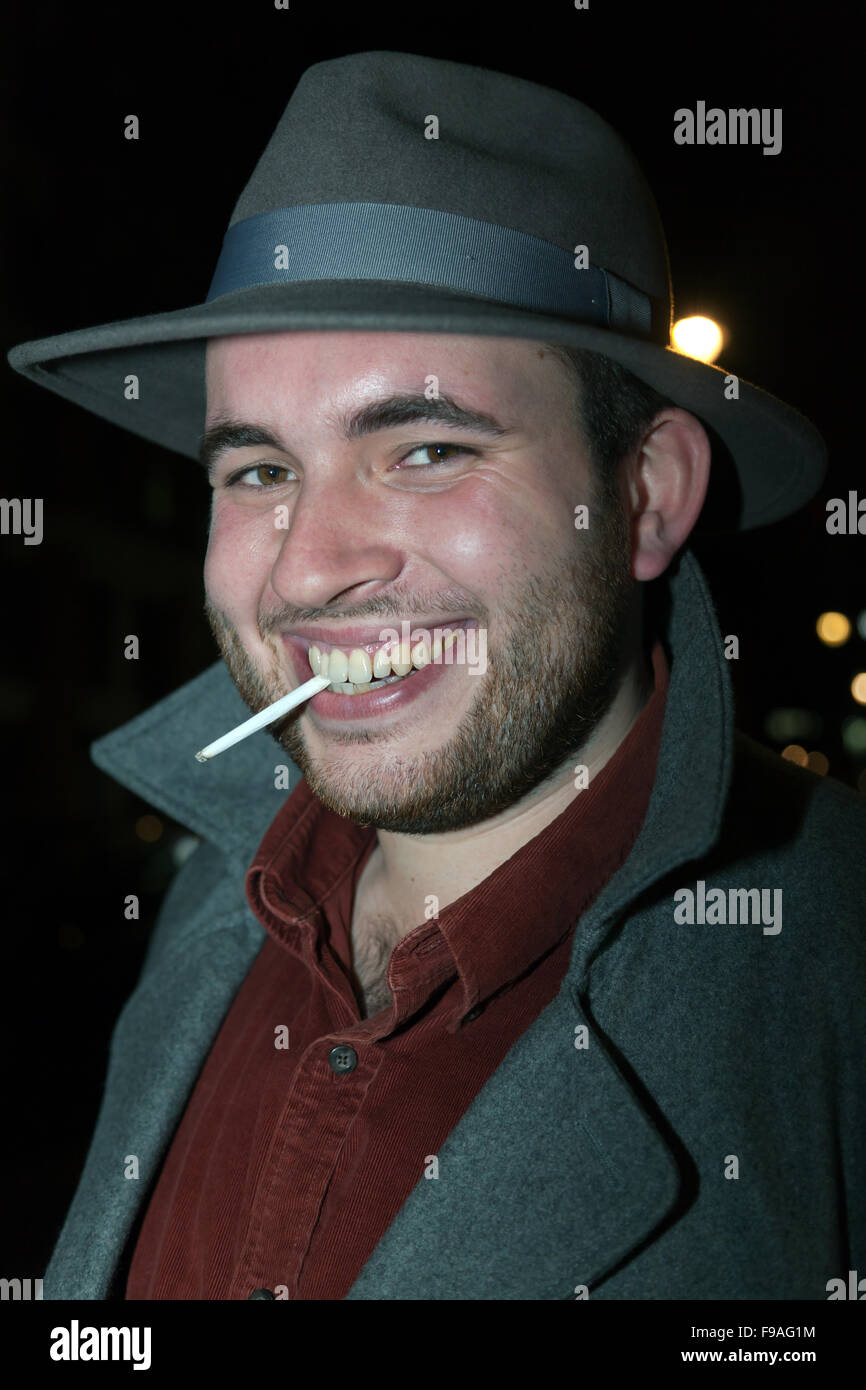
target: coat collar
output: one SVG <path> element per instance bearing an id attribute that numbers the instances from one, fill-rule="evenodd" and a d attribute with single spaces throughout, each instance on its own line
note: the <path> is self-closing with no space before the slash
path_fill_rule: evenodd
<path id="1" fill-rule="evenodd" d="M 610 925 L 642 892 L 674 869 L 705 854 L 719 837 L 732 774 L 734 755 L 734 706 L 732 685 L 722 639 L 706 580 L 692 551 L 685 550 L 663 584 L 653 585 L 652 608 L 670 661 L 670 682 L 654 784 L 643 827 L 622 870 L 609 881 L 582 922 L 568 976 L 579 988 L 594 957 L 607 936 Z"/>
<path id="2" fill-rule="evenodd" d="M 251 716 L 221 659 L 200 675 L 113 732 L 90 745 L 92 761 L 115 780 L 222 851 L 229 860 L 239 862 L 246 871 L 287 793 L 285 788 L 275 789 L 275 769 L 281 766 L 289 769 L 289 791 L 300 781 L 301 772 L 265 730 L 255 734 L 205 765 L 197 762 L 194 752 Z"/>

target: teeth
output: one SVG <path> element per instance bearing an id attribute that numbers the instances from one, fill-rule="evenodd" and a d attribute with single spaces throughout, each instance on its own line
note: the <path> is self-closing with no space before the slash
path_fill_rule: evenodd
<path id="1" fill-rule="evenodd" d="M 412 669 L 412 658 L 409 643 L 400 643 L 395 648 L 391 656 L 391 665 L 394 672 L 399 675 L 404 676 Z"/>
<path id="2" fill-rule="evenodd" d="M 361 649 L 352 649 L 348 661 L 347 675 L 350 682 L 354 684 L 366 684 L 372 682 L 372 665 L 369 655 Z"/>
<path id="3" fill-rule="evenodd" d="M 330 677 L 332 690 L 342 693 L 359 693 L 408 675 L 413 669 L 420 670 L 433 661 L 438 661 L 457 639 L 458 632 L 454 631 L 442 639 L 437 637 L 430 648 L 422 638 L 412 649 L 409 643 L 395 644 L 391 649 L 377 648 L 372 661 L 366 650 L 355 648 L 348 655 L 338 647 L 324 652 L 313 643 L 309 648 L 309 664 L 314 674 Z"/>
<path id="4" fill-rule="evenodd" d="M 372 673 L 373 677 L 378 679 L 390 676 L 392 672 L 390 657 L 385 648 L 380 648 L 375 652 L 372 668 Z"/>
<path id="5" fill-rule="evenodd" d="M 426 643 L 422 640 L 412 649 L 412 664 L 417 669 L 423 669 L 430 661 L 430 652 Z"/>
<path id="6" fill-rule="evenodd" d="M 332 683 L 330 690 L 337 693 L 352 694 L 365 693 L 385 686 L 403 679 L 403 677 L 393 675 L 389 677 L 361 684 L 348 682 L 344 683 Z"/>
<path id="7" fill-rule="evenodd" d="M 338 648 L 334 648 L 328 653 L 323 653 L 322 660 L 323 674 L 327 675 L 334 684 L 346 683 L 348 673 L 348 660 L 345 653 Z M 327 662 L 327 670 L 324 669 Z"/>

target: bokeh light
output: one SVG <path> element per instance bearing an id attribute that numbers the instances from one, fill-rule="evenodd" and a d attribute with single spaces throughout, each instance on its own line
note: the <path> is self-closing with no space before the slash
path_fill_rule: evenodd
<path id="1" fill-rule="evenodd" d="M 142 840 L 148 843 L 152 843 L 158 840 L 163 832 L 163 825 L 159 818 L 151 814 L 146 814 L 138 819 L 135 829 L 136 835 Z"/>
<path id="2" fill-rule="evenodd" d="M 673 327 L 671 337 L 676 350 L 690 357 L 709 363 L 713 362 L 718 356 L 723 343 L 723 334 L 718 324 L 710 318 L 698 315 L 678 320 Z"/>
<path id="3" fill-rule="evenodd" d="M 866 705 L 866 672 L 860 672 L 853 677 L 850 688 L 852 696 L 858 703 Z"/>
<path id="4" fill-rule="evenodd" d="M 821 614 L 818 619 L 816 625 L 817 634 L 820 640 L 827 645 L 833 647 L 840 646 L 847 642 L 851 634 L 851 624 L 846 615 L 838 612 L 829 611 Z"/>
<path id="5" fill-rule="evenodd" d="M 853 716 L 844 721 L 842 728 L 842 740 L 846 751 L 855 756 L 866 753 L 866 718 L 859 716 Z"/>
<path id="6" fill-rule="evenodd" d="M 764 721 L 765 732 L 773 740 L 782 743 L 799 738 L 806 739 L 818 736 L 823 732 L 823 721 L 817 713 L 801 708 L 778 708 L 769 712 Z"/>
<path id="7" fill-rule="evenodd" d="M 782 750 L 781 755 L 784 758 L 804 767 L 808 764 L 808 755 L 805 749 L 801 745 L 791 744 Z"/>

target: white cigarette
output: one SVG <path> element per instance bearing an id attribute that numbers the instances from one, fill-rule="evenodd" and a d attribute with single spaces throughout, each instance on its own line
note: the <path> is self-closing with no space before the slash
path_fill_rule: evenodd
<path id="1" fill-rule="evenodd" d="M 205 762 L 274 721 L 331 684 L 331 679 L 321 676 L 314 677 L 207 746 L 194 755 L 199 762 Z"/>

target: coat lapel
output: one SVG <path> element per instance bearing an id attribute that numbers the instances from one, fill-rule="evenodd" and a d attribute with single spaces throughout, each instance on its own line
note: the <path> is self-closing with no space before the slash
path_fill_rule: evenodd
<path id="1" fill-rule="evenodd" d="M 184 901 L 164 903 L 174 924 L 165 944 L 153 938 L 137 987 L 120 1014 L 112 1040 L 104 1096 L 85 1167 L 42 1283 L 45 1299 L 123 1297 L 124 1289 L 111 1287 L 127 1238 L 144 1202 L 220 1026 L 266 935 L 244 899 L 244 875 L 287 792 L 275 790 L 275 764 L 287 763 L 292 788 L 302 775 L 266 734 L 250 738 L 232 750 L 232 756 L 203 765 L 195 761 L 194 751 L 250 715 L 221 661 L 156 706 L 93 745 L 91 755 L 95 764 L 154 806 L 190 828 L 204 840 L 184 874 Z"/>
<path id="2" fill-rule="evenodd" d="M 680 1184 L 675 1160 L 592 1032 L 587 1050 L 574 1048 L 575 1026 L 589 1021 L 567 992 L 563 990 L 513 1048 L 440 1149 L 438 1179 L 421 1180 L 360 1273 L 347 1299 L 539 1300 L 574 1299 L 661 1223 L 677 1198 Z"/>
<path id="3" fill-rule="evenodd" d="M 113 1035 L 104 1098 L 82 1177 L 44 1277 L 43 1296 L 48 1299 L 102 1299 L 125 1296 L 123 1287 L 111 1288 L 128 1235 L 152 1184 L 220 1025 L 260 947 L 264 932 L 256 940 L 240 913 L 227 917 L 222 903 L 220 925 L 206 930 L 182 952 L 171 952 L 133 994 L 121 1014 Z"/>

